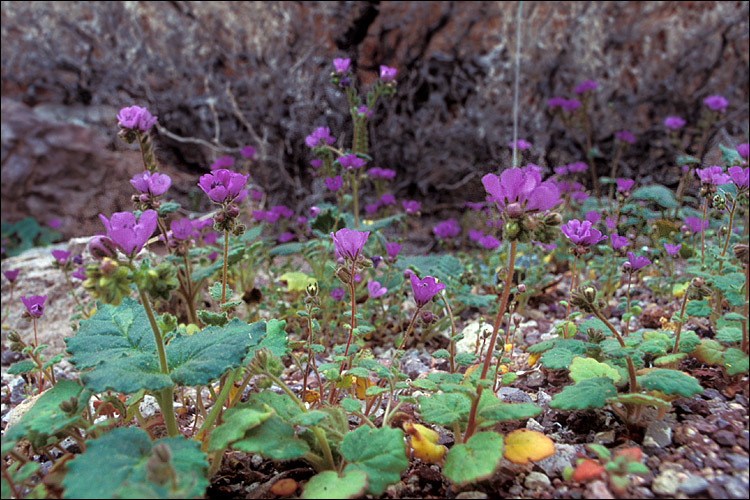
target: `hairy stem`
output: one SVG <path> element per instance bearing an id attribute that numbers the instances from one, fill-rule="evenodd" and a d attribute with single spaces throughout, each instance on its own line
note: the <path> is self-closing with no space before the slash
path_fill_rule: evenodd
<path id="1" fill-rule="evenodd" d="M 631 358 L 627 355 L 626 360 L 629 378 L 629 393 L 636 393 L 638 389 L 635 369 Z M 593 314 L 604 323 L 613 334 L 623 348 L 626 346 L 623 339 L 607 319 L 601 313 L 598 309 L 594 309 Z"/>
<path id="2" fill-rule="evenodd" d="M 223 305 L 225 303 L 226 297 L 227 273 L 228 261 L 228 246 L 229 234 L 228 230 L 224 230 L 224 257 L 223 262 L 222 285 L 222 291 L 221 300 L 220 304 Z"/>
<path id="3" fill-rule="evenodd" d="M 688 294 L 689 296 L 688 290 L 685 290 L 681 307 L 680 315 L 679 320 L 677 327 L 675 339 L 675 343 L 673 349 L 673 354 L 676 354 L 678 352 L 680 336 L 681 331 L 683 324 L 683 318 L 686 306 L 688 299 Z"/>

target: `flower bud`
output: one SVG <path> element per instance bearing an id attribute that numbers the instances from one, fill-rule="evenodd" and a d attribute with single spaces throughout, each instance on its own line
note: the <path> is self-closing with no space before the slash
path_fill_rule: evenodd
<path id="1" fill-rule="evenodd" d="M 63 412 L 68 414 L 72 414 L 76 412 L 78 408 L 78 398 L 72 396 L 70 399 L 62 401 L 59 405 L 59 407 Z"/>
<path id="2" fill-rule="evenodd" d="M 749 248 L 747 244 L 735 244 L 732 248 L 736 258 L 745 265 L 748 266 L 748 258 L 750 253 Z"/>
<path id="3" fill-rule="evenodd" d="M 504 229 L 505 235 L 508 239 L 512 240 L 517 238 L 521 230 L 520 225 L 516 222 L 509 222 L 505 224 Z"/>
<path id="4" fill-rule="evenodd" d="M 430 311 L 426 310 L 422 310 L 420 313 L 420 318 L 424 324 L 428 325 L 434 322 L 435 318 L 434 314 Z"/>
<path id="5" fill-rule="evenodd" d="M 103 258 L 99 267 L 101 273 L 105 276 L 110 276 L 118 270 L 119 266 L 118 262 L 110 258 Z"/>
<path id="6" fill-rule="evenodd" d="M 319 287 L 317 281 L 316 281 L 309 283 L 306 287 L 306 292 L 309 296 L 314 297 L 318 295 L 319 291 Z"/>
<path id="7" fill-rule="evenodd" d="M 511 218 L 519 218 L 523 213 L 523 209 L 519 202 L 515 202 L 509 204 L 506 208 L 507 215 Z"/>
<path id="8" fill-rule="evenodd" d="M 691 285 L 696 288 L 702 288 L 704 285 L 705 284 L 703 279 L 699 277 L 695 277 L 691 282 Z"/>
<path id="9" fill-rule="evenodd" d="M 584 295 L 587 301 L 591 303 L 595 302 L 596 296 L 596 290 L 592 287 L 586 287 L 584 290 Z"/>
<path id="10" fill-rule="evenodd" d="M 244 224 L 236 224 L 232 230 L 232 234 L 236 237 L 242 236 L 245 233 L 246 227 Z"/>
<path id="11" fill-rule="evenodd" d="M 239 208 L 236 205 L 232 204 L 226 208 L 225 212 L 226 216 L 230 218 L 234 218 L 238 217 L 240 212 Z"/>
<path id="12" fill-rule="evenodd" d="M 546 225 L 555 226 L 559 226 L 562 222 L 562 217 L 560 213 L 554 212 L 550 213 L 544 217 L 544 222 Z"/>
<path id="13" fill-rule="evenodd" d="M 9 332 L 7 337 L 10 342 L 20 342 L 21 340 L 20 334 L 16 331 L 13 331 Z"/>
<path id="14" fill-rule="evenodd" d="M 517 286 L 518 293 L 522 293 L 520 294 L 526 293 L 527 289 L 526 285 L 522 283 Z"/>
<path id="15" fill-rule="evenodd" d="M 622 270 L 627 273 L 629 273 L 632 271 L 632 267 L 631 263 L 626 261 L 622 266 Z"/>
<path id="16" fill-rule="evenodd" d="M 150 195 L 146 193 L 143 193 L 139 195 L 138 200 L 142 203 L 148 203 L 150 200 Z"/>
<path id="17" fill-rule="evenodd" d="M 116 256 L 116 245 L 111 239 L 105 236 L 95 236 L 90 242 L 88 246 L 90 252 L 93 258 L 97 260 L 101 260 L 106 257 L 113 258 Z"/>

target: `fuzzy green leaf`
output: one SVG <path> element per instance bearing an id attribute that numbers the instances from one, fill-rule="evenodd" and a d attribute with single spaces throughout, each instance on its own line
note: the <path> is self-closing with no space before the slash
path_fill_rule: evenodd
<path id="1" fill-rule="evenodd" d="M 503 455 L 503 437 L 493 432 L 480 432 L 471 437 L 466 444 L 456 444 L 448 451 L 443 472 L 446 477 L 455 483 L 460 484 L 473 483 L 490 477 L 497 468 Z"/>
<path id="2" fill-rule="evenodd" d="M 691 354 L 695 358 L 707 364 L 722 364 L 724 347 L 718 341 L 711 339 L 702 339 L 700 343 Z"/>
<path id="3" fill-rule="evenodd" d="M 351 471 L 360 470 L 367 474 L 369 483 L 367 493 L 377 496 L 381 495 L 388 485 L 399 481 L 401 474 L 408 466 L 402 430 L 385 427 L 374 429 L 366 426 L 362 426 L 353 431 L 346 433 L 341 443 L 340 449 L 342 455 L 349 463 L 344 470 L 345 474 Z"/>
<path id="4" fill-rule="evenodd" d="M 685 397 L 691 397 L 704 391 L 697 379 L 678 370 L 664 369 L 653 369 L 644 375 L 637 378 L 638 385 L 649 390 L 656 390 L 668 395 L 679 395 Z"/>
<path id="5" fill-rule="evenodd" d="M 575 354 L 566 348 L 560 347 L 556 347 L 544 352 L 539 361 L 545 367 L 551 369 L 565 369 L 569 368 L 574 358 Z"/>
<path id="6" fill-rule="evenodd" d="M 698 335 L 692 330 L 688 330 L 681 333 L 679 344 L 680 351 L 687 353 L 691 353 L 700 343 L 701 341 Z"/>
<path id="7" fill-rule="evenodd" d="M 622 379 L 618 371 L 607 364 L 598 362 L 594 359 L 589 358 L 575 357 L 570 366 L 570 376 L 573 381 L 577 383 L 585 379 L 599 377 L 608 377 L 616 384 Z"/>
<path id="8" fill-rule="evenodd" d="M 36 370 L 37 366 L 33 361 L 29 360 L 22 360 L 11 365 L 8 369 L 8 374 L 15 375 L 32 372 Z"/>
<path id="9" fill-rule="evenodd" d="M 449 426 L 458 421 L 465 420 L 470 410 L 471 402 L 465 395 L 454 393 L 442 393 L 429 396 L 421 396 L 418 398 L 421 418 L 427 422 L 445 426 Z"/>
<path id="10" fill-rule="evenodd" d="M 711 308 L 708 304 L 706 300 L 691 300 L 687 305 L 685 309 L 685 313 L 690 316 L 699 317 L 708 317 L 711 313 Z"/>
<path id="11" fill-rule="evenodd" d="M 719 329 L 716 336 L 716 340 L 723 343 L 730 344 L 739 344 L 742 340 L 742 333 L 740 328 L 734 327 L 730 327 L 726 326 L 720 329 Z"/>
<path id="12" fill-rule="evenodd" d="M 268 405 L 264 408 L 268 411 L 260 411 L 254 408 L 244 407 L 238 406 L 227 411 L 224 416 L 222 425 L 218 426 L 211 432 L 209 442 L 209 451 L 214 451 L 223 450 L 233 443 L 243 438 L 247 431 L 256 427 L 276 413 Z"/>
<path id="13" fill-rule="evenodd" d="M 361 497 L 368 485 L 368 476 L 364 471 L 358 470 L 351 470 L 340 477 L 336 471 L 328 471 L 322 472 L 312 477 L 305 487 L 304 491 L 300 498 L 307 499 L 327 499 L 336 498 L 343 499 Z"/>
<path id="14" fill-rule="evenodd" d="M 742 373 L 746 373 L 750 368 L 750 358 L 740 350 L 735 348 L 729 348 L 724 354 L 723 361 L 728 375 L 733 376 Z"/>
<path id="15" fill-rule="evenodd" d="M 232 444 L 232 449 L 249 453 L 257 453 L 265 457 L 277 460 L 287 460 L 300 457 L 309 451 L 309 446 L 303 441 L 295 437 L 293 427 L 275 415 L 246 432 L 244 438 Z"/>
<path id="16" fill-rule="evenodd" d="M 609 377 L 598 377 L 585 379 L 571 386 L 565 387 L 562 392 L 554 396 L 548 405 L 553 408 L 568 410 L 594 408 L 600 408 L 605 406 L 607 399 L 615 396 L 617 392 L 614 384 Z"/>
<path id="17" fill-rule="evenodd" d="M 483 408 L 478 412 L 478 416 L 485 420 L 499 421 L 514 420 L 520 420 L 529 418 L 537 415 L 541 413 L 541 408 L 531 403 L 505 403 L 501 402 Z"/>

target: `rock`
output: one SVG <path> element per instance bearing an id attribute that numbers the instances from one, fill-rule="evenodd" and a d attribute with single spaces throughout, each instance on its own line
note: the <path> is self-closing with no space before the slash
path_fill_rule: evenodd
<path id="1" fill-rule="evenodd" d="M 465 492 L 458 493 L 455 498 L 460 499 L 485 499 L 489 498 L 487 494 L 483 492 L 477 491 L 469 491 Z"/>
<path id="2" fill-rule="evenodd" d="M 139 410 L 141 414 L 144 418 L 148 418 L 161 411 L 155 397 L 149 395 L 145 395 L 139 406 Z"/>
<path id="3" fill-rule="evenodd" d="M 456 353 L 474 353 L 477 348 L 477 341 L 481 347 L 482 340 L 480 334 L 484 335 L 493 331 L 493 325 L 489 323 L 482 323 L 475 321 L 468 324 L 462 331 L 463 338 L 456 342 Z"/>
<path id="4" fill-rule="evenodd" d="M 643 443 L 643 447 L 655 447 L 664 448 L 670 445 L 672 441 L 672 432 L 670 424 L 663 419 L 659 420 L 655 420 L 650 422 L 647 427 Z"/>
<path id="5" fill-rule="evenodd" d="M 723 486 L 727 493 L 727 498 L 738 499 L 744 499 L 748 498 L 749 490 L 747 471 L 745 471 L 745 477 L 739 477 L 731 476 L 727 478 L 723 485 Z"/>
<path id="6" fill-rule="evenodd" d="M 539 406 L 546 407 L 552 399 L 552 396 L 551 396 L 542 390 L 539 390 L 537 394 L 537 403 Z"/>
<path id="7" fill-rule="evenodd" d="M 508 387 L 501 387 L 497 392 L 497 397 L 504 402 L 509 403 L 529 403 L 533 402 L 530 396 L 522 390 L 516 388 Z"/>
<path id="8" fill-rule="evenodd" d="M 524 482 L 524 486 L 528 489 L 533 491 L 538 490 L 549 488 L 551 484 L 549 477 L 542 473 L 538 472 L 530 472 L 526 478 Z"/>
<path id="9" fill-rule="evenodd" d="M 679 485 L 686 480 L 688 476 L 686 473 L 677 471 L 672 469 L 668 469 L 661 472 L 652 482 L 652 491 L 658 495 L 673 496 L 677 491 Z"/>
<path id="10" fill-rule="evenodd" d="M 737 443 L 737 436 L 733 432 L 723 429 L 725 430 L 720 430 L 711 436 L 714 441 L 719 444 L 730 447 Z"/>
<path id="11" fill-rule="evenodd" d="M 21 403 L 27 396 L 25 389 L 26 381 L 20 376 L 16 376 L 18 377 L 13 378 L 8 385 L 10 396 L 10 402 L 12 405 Z"/>
<path id="12" fill-rule="evenodd" d="M 606 483 L 601 480 L 597 480 L 591 482 L 588 484 L 584 493 L 583 498 L 590 499 L 613 499 L 615 498 L 608 488 Z"/>
<path id="13" fill-rule="evenodd" d="M 568 466 L 574 466 L 577 452 L 582 451 L 582 447 L 568 444 L 561 444 L 555 443 L 555 453 L 551 456 L 535 463 L 549 477 L 561 477 L 564 469 Z"/>
<path id="14" fill-rule="evenodd" d="M 664 317 L 668 319 L 669 315 L 663 308 L 657 305 L 652 305 L 645 308 L 642 312 L 640 316 L 640 320 L 643 327 L 648 328 L 660 328 L 661 326 L 660 318 Z"/>
<path id="15" fill-rule="evenodd" d="M 27 398 L 8 412 L 9 413 L 2 418 L 7 419 L 7 424 L 6 429 L 10 428 L 18 422 L 34 405 L 44 392 L 43 393 Z"/>
<path id="16" fill-rule="evenodd" d="M 614 443 L 615 439 L 615 433 L 612 429 L 608 431 L 602 431 L 595 434 L 595 442 L 605 445 Z"/>
<path id="17" fill-rule="evenodd" d="M 526 380 L 527 385 L 531 388 L 535 388 L 543 386 L 546 380 L 545 374 L 538 370 L 532 372 L 527 375 Z"/>
<path id="18" fill-rule="evenodd" d="M 678 491 L 691 496 L 699 494 L 707 490 L 709 486 L 709 482 L 703 478 L 699 476 L 692 475 L 688 475 L 688 477 L 681 482 L 678 487 Z"/>
<path id="19" fill-rule="evenodd" d="M 750 466 L 750 461 L 748 456 L 742 455 L 735 453 L 731 453 L 724 456 L 730 463 L 733 468 L 739 471 L 747 470 Z"/>
<path id="20" fill-rule="evenodd" d="M 10 349 L 3 349 L 0 358 L 2 366 L 9 366 L 16 362 L 21 360 L 22 356 L 20 352 L 11 351 Z"/>
<path id="21" fill-rule="evenodd" d="M 410 378 L 415 379 L 422 373 L 427 373 L 429 370 L 429 366 L 423 362 L 419 355 L 418 351 L 410 349 L 401 361 L 401 370 L 409 376 Z"/>
<path id="22" fill-rule="evenodd" d="M 526 427 L 527 429 L 538 432 L 543 433 L 545 429 L 543 425 L 542 425 L 533 418 L 530 418 L 527 422 Z"/>

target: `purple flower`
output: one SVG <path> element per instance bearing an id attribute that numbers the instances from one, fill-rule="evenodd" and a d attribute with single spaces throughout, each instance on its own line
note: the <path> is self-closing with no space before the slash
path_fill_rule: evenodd
<path id="1" fill-rule="evenodd" d="M 696 172 L 703 184 L 723 185 L 731 181 L 731 177 L 723 172 L 721 167 L 715 165 L 702 169 L 697 169 Z"/>
<path id="2" fill-rule="evenodd" d="M 566 100 L 561 106 L 564 111 L 570 112 L 574 111 L 580 107 L 581 106 L 581 102 L 577 100 L 573 99 L 569 99 L 571 100 Z"/>
<path id="3" fill-rule="evenodd" d="M 579 161 L 568 165 L 568 169 L 570 173 L 577 173 L 586 172 L 588 168 L 588 166 L 585 162 Z"/>
<path id="4" fill-rule="evenodd" d="M 297 224 L 301 226 L 305 226 L 307 224 L 308 220 L 308 218 L 304 216 L 298 216 L 296 220 Z"/>
<path id="5" fill-rule="evenodd" d="M 261 222 L 265 221 L 266 216 L 266 212 L 262 210 L 253 210 L 252 213 L 252 218 L 257 222 Z"/>
<path id="6" fill-rule="evenodd" d="M 531 147 L 531 143 L 528 142 L 522 139 L 518 139 L 515 143 L 515 147 L 519 150 L 523 151 Z M 514 146 L 514 142 L 512 141 L 508 143 L 508 147 L 513 148 Z"/>
<path id="7" fill-rule="evenodd" d="M 344 74 L 348 70 L 350 63 L 350 58 L 343 59 L 345 58 L 335 58 L 333 61 L 335 72 L 339 74 Z"/>
<path id="8" fill-rule="evenodd" d="M 34 318 L 40 318 L 44 311 L 44 303 L 47 297 L 46 295 L 42 296 L 35 295 L 30 297 L 22 296 L 20 297 L 22 302 L 26 308 L 29 314 Z"/>
<path id="9" fill-rule="evenodd" d="M 574 244 L 587 247 L 594 245 L 607 238 L 606 236 L 602 236 L 601 232 L 592 228 L 591 222 L 587 221 L 582 222 L 574 219 L 561 226 L 562 233 Z"/>
<path id="10" fill-rule="evenodd" d="M 571 197 L 572 199 L 579 204 L 584 202 L 585 200 L 589 198 L 589 194 L 583 191 L 577 191 L 573 193 L 572 192 Z"/>
<path id="11" fill-rule="evenodd" d="M 319 207 L 315 206 L 311 206 L 309 209 L 309 212 L 308 212 L 311 218 L 315 218 L 321 213 L 321 209 Z"/>
<path id="12" fill-rule="evenodd" d="M 235 161 L 233 157 L 229 156 L 223 156 L 218 158 L 214 161 L 210 167 L 211 170 L 222 169 L 228 169 L 233 166 Z"/>
<path id="13" fill-rule="evenodd" d="M 261 201 L 264 195 L 263 191 L 262 191 L 254 189 L 250 192 L 251 199 L 254 201 Z"/>
<path id="14" fill-rule="evenodd" d="M 615 250 L 628 246 L 629 241 L 625 236 L 620 236 L 616 233 L 612 233 L 610 236 L 611 244 L 612 248 Z"/>
<path id="15" fill-rule="evenodd" d="M 567 102 L 566 98 L 560 97 L 553 97 L 547 101 L 547 106 L 552 110 L 553 110 L 559 107 L 562 108 Z"/>
<path id="16" fill-rule="evenodd" d="M 249 159 L 253 159 L 256 153 L 256 149 L 252 146 L 248 146 L 243 147 L 240 151 L 240 154 L 245 158 Z"/>
<path id="17" fill-rule="evenodd" d="M 440 222 L 433 228 L 433 232 L 438 238 L 443 239 L 449 239 L 454 237 L 459 234 L 461 229 L 459 225 L 455 219 L 452 218 L 445 221 Z"/>
<path id="18" fill-rule="evenodd" d="M 585 215 L 585 219 L 588 221 L 593 225 L 594 225 L 600 220 L 601 216 L 597 211 L 588 211 Z"/>
<path id="19" fill-rule="evenodd" d="M 20 271 L 19 269 L 17 269 L 13 270 L 3 271 L 3 273 L 10 283 L 13 283 L 17 278 Z"/>
<path id="20" fill-rule="evenodd" d="M 538 172 L 514 168 L 503 171 L 499 178 L 493 174 L 487 174 L 481 179 L 486 190 L 492 197 L 502 211 L 507 211 L 508 205 L 517 203 L 522 211 L 532 212 L 548 210 L 559 202 L 559 190 L 552 182 L 541 182 L 541 178 Z"/>
<path id="21" fill-rule="evenodd" d="M 377 298 L 382 296 L 387 293 L 387 288 L 379 283 L 378 281 L 369 281 L 367 285 L 369 296 L 372 298 Z"/>
<path id="22" fill-rule="evenodd" d="M 370 204 L 366 204 L 364 208 L 365 208 L 366 213 L 370 214 L 371 215 L 376 213 L 380 206 L 380 202 L 375 202 L 377 203 Z"/>
<path id="23" fill-rule="evenodd" d="M 715 111 L 724 112 L 727 107 L 729 103 L 723 96 L 717 95 L 712 95 L 705 98 L 703 102 L 708 108 Z"/>
<path id="24" fill-rule="evenodd" d="M 367 118 L 371 117 L 373 113 L 371 110 L 369 112 L 367 106 L 361 106 L 357 108 L 357 113 L 361 116 L 366 114 Z"/>
<path id="25" fill-rule="evenodd" d="M 468 232 L 469 240 L 473 242 L 478 242 L 483 238 L 484 234 L 481 230 L 469 230 Z"/>
<path id="26" fill-rule="evenodd" d="M 201 176 L 198 185 L 208 196 L 214 203 L 228 203 L 238 198 L 241 194 L 247 181 L 248 175 L 238 173 L 224 169 L 217 169 L 210 173 Z"/>
<path id="27" fill-rule="evenodd" d="M 313 148 L 317 147 L 324 143 L 329 145 L 334 143 L 335 139 L 330 135 L 330 131 L 328 127 L 317 127 L 313 133 L 306 137 L 305 142 L 308 147 Z"/>
<path id="28" fill-rule="evenodd" d="M 345 293 L 343 289 L 341 288 L 334 288 L 330 293 L 330 295 L 333 299 L 337 301 L 341 301 L 344 297 Z"/>
<path id="29" fill-rule="evenodd" d="M 68 260 L 72 252 L 63 250 L 52 250 L 51 254 L 60 266 L 64 266 Z"/>
<path id="30" fill-rule="evenodd" d="M 605 220 L 605 224 L 608 230 L 609 231 L 613 231 L 615 228 L 615 220 L 609 217 L 608 216 Z"/>
<path id="31" fill-rule="evenodd" d="M 694 217 L 687 217 L 683 220 L 692 233 L 696 234 L 701 232 L 702 228 L 707 228 L 709 224 L 708 220 L 705 221 L 705 225 L 700 218 Z"/>
<path id="32" fill-rule="evenodd" d="M 547 244 L 542 243 L 537 241 L 531 241 L 534 245 L 542 247 L 545 251 L 550 252 L 557 248 L 557 246 L 555 243 Z"/>
<path id="33" fill-rule="evenodd" d="M 631 273 L 636 272 L 645 267 L 651 264 L 650 260 L 644 256 L 640 256 L 636 257 L 633 252 L 627 252 L 627 262 L 629 262 L 631 267 Z"/>
<path id="34" fill-rule="evenodd" d="M 117 116 L 118 122 L 119 125 L 124 128 L 134 130 L 138 129 L 143 132 L 147 131 L 157 122 L 157 117 L 152 116 L 146 108 L 142 108 L 138 106 L 132 106 L 130 107 L 122 108 Z"/>
<path id="35" fill-rule="evenodd" d="M 292 240 L 295 236 L 290 232 L 283 232 L 279 237 L 279 242 L 281 243 L 285 243 Z"/>
<path id="36" fill-rule="evenodd" d="M 316 169 L 320 168 L 323 164 L 323 160 L 317 158 L 310 161 L 310 165 L 315 169 Z"/>
<path id="37" fill-rule="evenodd" d="M 342 167 L 348 170 L 353 170 L 358 169 L 365 165 L 366 161 L 362 158 L 358 158 L 355 154 L 349 154 L 337 159 Z"/>
<path id="38" fill-rule="evenodd" d="M 280 217 L 287 218 L 291 218 L 294 214 L 293 210 L 284 205 L 276 205 L 271 208 L 270 211 L 279 214 Z"/>
<path id="39" fill-rule="evenodd" d="M 89 251 L 94 259 L 100 260 L 106 257 L 112 258 L 116 257 L 117 251 L 117 247 L 111 239 L 105 236 L 99 235 L 92 238 L 89 243 L 88 246 Z"/>
<path id="40" fill-rule="evenodd" d="M 379 178 L 390 180 L 395 179 L 396 171 L 389 169 L 385 169 L 378 167 L 373 167 L 368 170 L 367 173 L 370 177 L 374 179 Z"/>
<path id="41" fill-rule="evenodd" d="M 380 202 L 385 206 L 390 205 L 395 203 L 395 198 L 392 194 L 388 193 L 384 193 L 380 198 Z"/>
<path id="42" fill-rule="evenodd" d="M 465 202 L 464 205 L 469 208 L 475 211 L 478 211 L 483 209 L 485 205 L 483 203 Z"/>
<path id="43" fill-rule="evenodd" d="M 748 187 L 750 179 L 749 178 L 749 167 L 744 168 L 737 166 L 733 166 L 728 169 L 729 175 L 731 178 L 732 182 L 736 185 L 737 189 L 746 188 Z"/>
<path id="44" fill-rule="evenodd" d="M 72 273 L 71 272 L 71 276 L 82 281 L 86 280 L 87 278 L 85 274 L 85 267 L 81 266 L 77 269 L 77 270 Z"/>
<path id="45" fill-rule="evenodd" d="M 673 130 L 677 130 L 683 127 L 686 122 L 682 118 L 674 116 L 668 116 L 664 121 L 664 126 L 668 128 Z"/>
<path id="46" fill-rule="evenodd" d="M 381 64 L 380 69 L 380 78 L 383 83 L 387 83 L 392 81 L 395 77 L 397 73 L 397 69 L 388 67 Z"/>
<path id="47" fill-rule="evenodd" d="M 61 225 L 61 221 L 60 220 L 55 218 L 56 219 L 52 219 L 47 223 L 50 228 L 55 229 L 59 229 Z"/>
<path id="48" fill-rule="evenodd" d="M 630 179 L 616 179 L 617 187 L 617 192 L 626 192 L 633 186 L 634 182 L 634 180 Z"/>
<path id="49" fill-rule="evenodd" d="M 155 172 L 153 174 L 148 171 L 145 171 L 141 173 L 134 175 L 130 181 L 130 182 L 139 192 L 153 196 L 159 196 L 166 192 L 171 185 L 171 179 L 168 175 Z"/>
<path id="50" fill-rule="evenodd" d="M 412 200 L 405 200 L 401 202 L 406 214 L 413 215 L 418 213 L 421 205 L 421 202 L 416 201 Z"/>
<path id="51" fill-rule="evenodd" d="M 594 81 L 590 80 L 586 80 L 575 87 L 574 92 L 579 95 L 583 94 L 592 90 L 598 87 L 598 83 Z"/>
<path id="52" fill-rule="evenodd" d="M 615 132 L 615 137 L 616 139 L 629 144 L 631 145 L 635 143 L 635 138 L 633 134 L 629 131 L 627 130 L 623 130 L 616 133 Z"/>
<path id="53" fill-rule="evenodd" d="M 281 215 L 279 212 L 267 211 L 265 213 L 265 221 L 269 223 L 270 224 L 274 224 L 277 222 Z"/>
<path id="54" fill-rule="evenodd" d="M 170 225 L 170 228 L 172 232 L 173 238 L 183 241 L 186 240 L 192 236 L 194 230 L 192 221 L 188 218 L 184 218 L 178 219 L 173 220 Z"/>
<path id="55" fill-rule="evenodd" d="M 566 165 L 562 165 L 564 166 L 555 167 L 553 170 L 555 174 L 559 176 L 563 176 L 567 174 L 568 172 L 568 166 Z"/>
<path id="56" fill-rule="evenodd" d="M 134 214 L 129 212 L 122 212 L 114 213 L 109 220 L 101 213 L 99 216 L 107 231 L 107 235 L 116 246 L 126 255 L 131 257 L 140 251 L 143 247 L 156 228 L 157 222 L 157 213 L 153 210 L 147 210 L 142 212 L 137 222 Z"/>
<path id="57" fill-rule="evenodd" d="M 673 245 L 668 243 L 664 243 L 664 246 L 667 253 L 670 257 L 676 257 L 681 248 L 681 244 Z"/>
<path id="58" fill-rule="evenodd" d="M 340 176 L 336 176 L 332 178 L 327 178 L 323 181 L 328 189 L 334 192 L 341 188 L 342 184 L 342 179 Z"/>
<path id="59" fill-rule="evenodd" d="M 745 143 L 738 145 L 736 149 L 738 154 L 740 155 L 740 157 L 747 161 L 749 153 L 750 147 L 748 143 Z"/>
<path id="60" fill-rule="evenodd" d="M 337 256 L 341 258 L 356 261 L 360 254 L 369 236 L 370 231 L 362 232 L 345 228 L 341 228 L 335 234 L 331 231 L 330 235 L 333 240 L 334 245 Z"/>
<path id="61" fill-rule="evenodd" d="M 488 250 L 493 250 L 499 247 L 501 242 L 491 235 L 487 235 L 480 238 L 479 243 L 482 247 Z"/>
<path id="62" fill-rule="evenodd" d="M 385 248 L 389 261 L 394 261 L 402 248 L 402 245 L 394 242 L 384 244 Z"/>
<path id="63" fill-rule="evenodd" d="M 410 274 L 410 280 L 412 289 L 417 307 L 420 308 L 424 307 L 433 297 L 437 293 L 444 289 L 445 285 L 437 282 L 435 278 L 428 276 L 420 280 L 415 274 Z"/>

